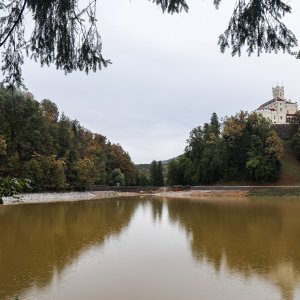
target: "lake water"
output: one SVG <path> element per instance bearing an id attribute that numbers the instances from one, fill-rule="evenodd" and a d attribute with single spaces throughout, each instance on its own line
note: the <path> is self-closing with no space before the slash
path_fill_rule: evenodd
<path id="1" fill-rule="evenodd" d="M 0 299 L 111 300 L 162 300 L 237 299 L 241 300 L 254 299 L 300 299 L 300 200 L 253 199 L 248 201 L 204 201 L 149 198 L 145 197 L 101 200 L 66 203 L 32 204 L 0 207 Z"/>

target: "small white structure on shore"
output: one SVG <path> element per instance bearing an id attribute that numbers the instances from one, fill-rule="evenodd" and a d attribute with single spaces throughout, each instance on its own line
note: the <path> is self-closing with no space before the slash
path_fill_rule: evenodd
<path id="1" fill-rule="evenodd" d="M 296 113 L 298 110 L 298 106 L 297 102 L 293 102 L 284 98 L 284 86 L 281 87 L 277 85 L 275 88 L 272 88 L 273 94 L 273 99 L 261 105 L 255 112 L 262 114 L 266 118 L 270 120 L 274 124 L 281 124 L 298 123 L 300 117 Z"/>

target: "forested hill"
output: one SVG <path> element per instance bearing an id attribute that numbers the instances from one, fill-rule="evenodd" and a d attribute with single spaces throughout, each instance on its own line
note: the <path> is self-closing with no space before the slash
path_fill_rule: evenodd
<path id="1" fill-rule="evenodd" d="M 190 185 L 227 184 L 231 182 L 237 183 L 242 182 L 259 183 L 274 182 L 279 179 L 281 172 L 281 161 L 284 150 L 282 141 L 272 127 L 271 123 L 261 115 L 254 113 L 240 112 L 233 116 L 225 117 L 222 123 L 220 123 L 217 115 L 213 112 L 210 122 L 191 130 L 184 153 L 176 159 L 171 161 L 168 165 L 168 170 L 167 177 L 169 185 Z"/>
<path id="2" fill-rule="evenodd" d="M 81 126 L 77 120 L 72 120 L 63 113 L 59 113 L 56 104 L 49 100 L 44 100 L 39 103 L 31 93 L 16 89 L 0 87 L 0 177 L 7 176 L 30 179 L 35 190 L 56 189 L 63 189 L 69 187 L 75 187 L 82 188 L 93 184 L 106 185 L 134 185 L 136 180 L 135 169 L 128 153 L 124 151 L 120 145 L 110 143 L 104 135 L 97 133 L 93 133 Z"/>

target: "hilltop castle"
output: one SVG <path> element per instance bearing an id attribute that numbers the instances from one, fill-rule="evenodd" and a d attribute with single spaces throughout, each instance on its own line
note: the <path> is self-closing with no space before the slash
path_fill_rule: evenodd
<path id="1" fill-rule="evenodd" d="M 297 102 L 293 102 L 284 98 L 284 86 L 281 87 L 277 85 L 275 88 L 272 88 L 273 94 L 273 99 L 261 105 L 255 112 L 262 114 L 266 118 L 270 120 L 274 124 L 282 124 L 299 123 L 300 117 L 296 112 L 298 111 L 298 106 Z"/>

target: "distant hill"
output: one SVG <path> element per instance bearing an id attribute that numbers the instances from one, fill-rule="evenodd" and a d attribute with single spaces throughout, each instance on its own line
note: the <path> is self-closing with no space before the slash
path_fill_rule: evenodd
<path id="1" fill-rule="evenodd" d="M 137 164 L 135 165 L 139 172 L 144 174 L 150 176 L 150 164 Z"/>
<path id="2" fill-rule="evenodd" d="M 167 160 L 162 161 L 163 166 L 164 165 L 167 165 L 172 161 L 178 158 L 178 156 Z"/>
<path id="3" fill-rule="evenodd" d="M 147 164 L 137 164 L 135 165 L 139 172 L 144 174 L 148 177 L 150 177 L 150 169 L 151 163 Z M 162 163 L 163 167 L 164 165 L 164 174 L 166 174 L 167 170 L 167 165 L 172 161 L 176 159 L 178 157 L 175 157 L 167 160 L 163 160 Z"/>
<path id="4" fill-rule="evenodd" d="M 170 159 L 164 160 L 161 161 L 163 165 L 167 165 L 168 164 L 172 161 L 178 158 L 178 156 Z M 151 163 L 147 163 L 149 164 L 136 164 L 136 166 L 142 169 L 144 168 L 148 168 L 148 165 L 149 167 Z"/>

